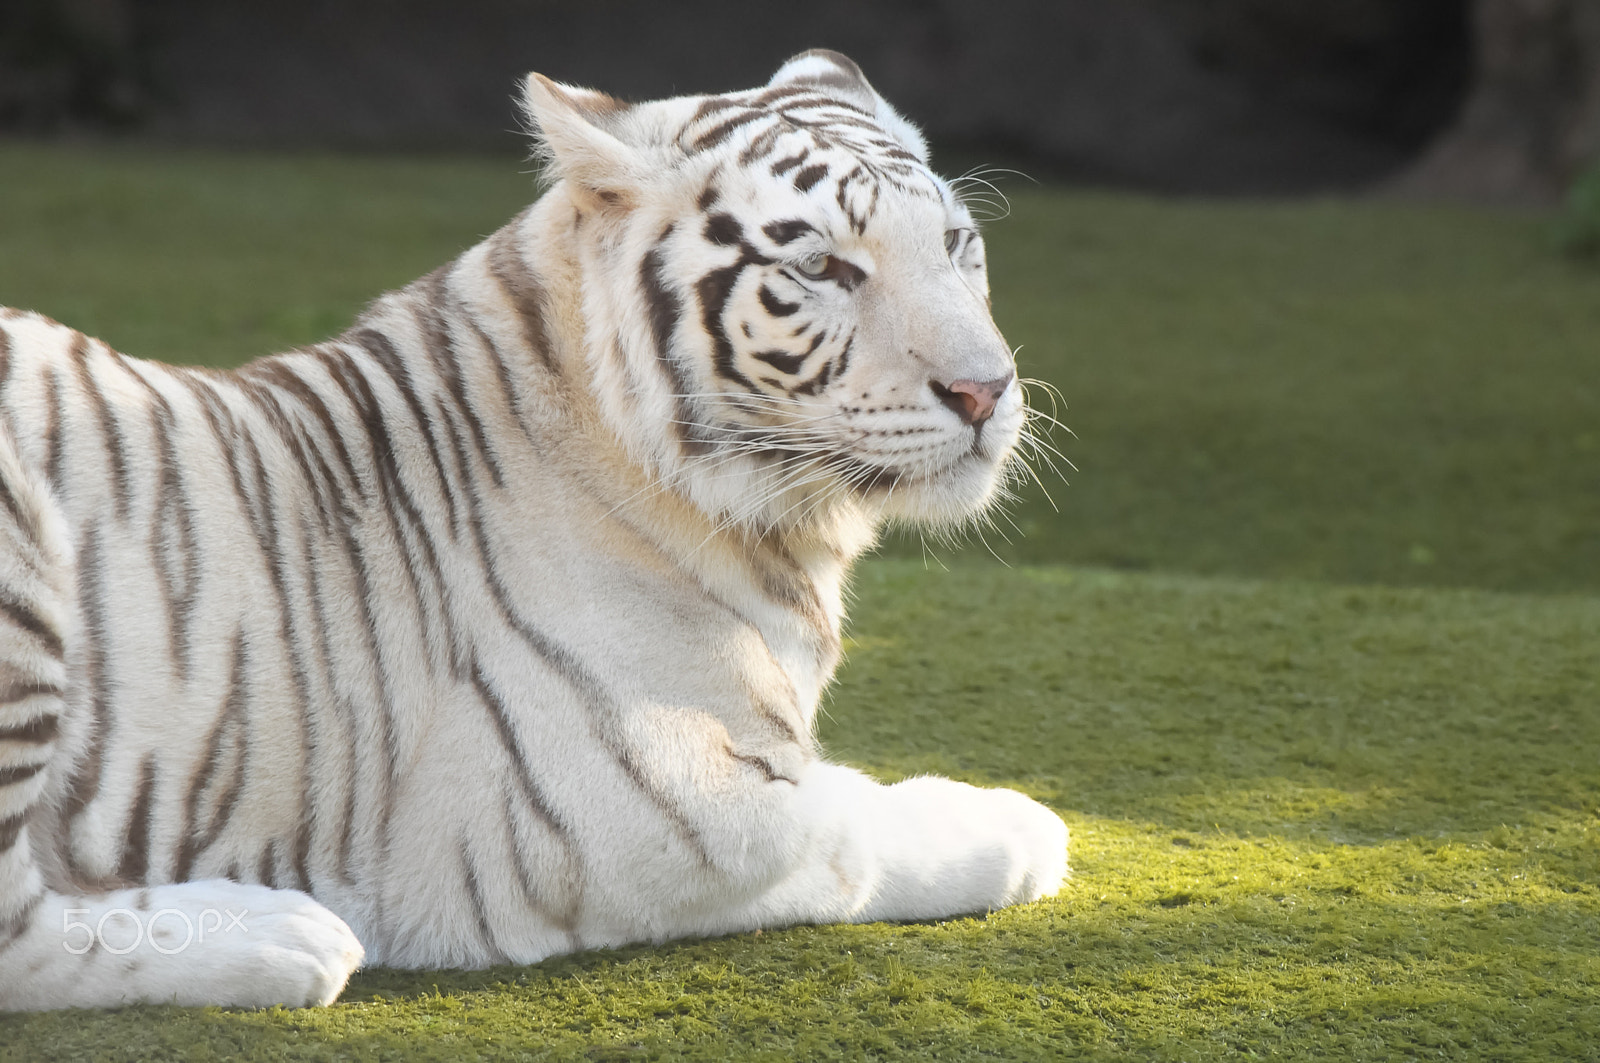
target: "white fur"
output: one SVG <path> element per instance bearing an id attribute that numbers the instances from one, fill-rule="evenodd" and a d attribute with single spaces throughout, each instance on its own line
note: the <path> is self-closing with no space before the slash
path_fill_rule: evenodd
<path id="1" fill-rule="evenodd" d="M 225 375 L 198 376 L 130 360 L 38 316 L 0 312 L 8 370 L 0 404 L 0 480 L 23 507 L 0 524 L 27 562 L 0 571 L 0 590 L 30 595 L 65 647 L 0 617 L 0 668 L 55 678 L 61 690 L 0 704 L 0 735 L 59 717 L 59 735 L 0 743 L 0 771 L 48 755 L 49 769 L 0 792 L 0 816 L 27 813 L 20 839 L 0 860 L 0 1007 L 107 1006 L 129 1002 L 326 1004 L 361 960 L 414 968 L 532 961 L 577 949 L 802 922 L 937 918 L 1049 896 L 1066 875 L 1067 829 L 1053 812 L 1019 794 L 924 777 L 889 786 L 819 758 L 811 736 L 819 700 L 837 664 L 847 569 L 886 518 L 961 523 L 994 501 L 1025 413 L 1013 383 L 979 431 L 939 399 L 934 383 L 1007 380 L 1012 356 L 989 316 L 981 241 L 965 208 L 925 166 L 926 146 L 843 57 L 811 52 L 785 66 L 766 90 L 632 105 L 532 77 L 524 103 L 558 181 L 532 209 L 438 275 L 379 300 L 344 337 Z M 67 909 L 172 908 L 192 918 L 232 902 L 250 909 L 247 934 L 213 936 L 178 955 L 64 948 Z M 808 280 L 795 269 L 824 260 L 850 264 L 849 284 Z M 765 225 L 803 220 L 780 240 Z"/>

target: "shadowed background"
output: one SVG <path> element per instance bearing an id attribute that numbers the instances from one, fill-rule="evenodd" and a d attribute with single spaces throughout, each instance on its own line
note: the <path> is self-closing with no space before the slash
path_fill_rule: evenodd
<path id="1" fill-rule="evenodd" d="M 925 124 L 937 144 L 1008 153 L 1043 174 L 1169 190 L 1241 193 L 1349 189 L 1390 178 L 1431 150 L 1410 189 L 1533 200 L 1556 195 L 1595 151 L 1600 130 L 1596 74 L 1600 18 L 1587 0 L 1000 0 L 980 4 L 938 0 L 815 0 L 804 5 L 703 0 L 685 2 L 506 0 L 229 3 L 198 0 L 9 0 L 0 10 L 0 130 L 39 133 L 118 130 L 172 141 L 283 146 L 513 148 L 505 100 L 514 78 L 529 69 L 636 98 L 757 85 L 786 55 L 814 45 L 841 49 L 859 61 L 886 95 Z"/>

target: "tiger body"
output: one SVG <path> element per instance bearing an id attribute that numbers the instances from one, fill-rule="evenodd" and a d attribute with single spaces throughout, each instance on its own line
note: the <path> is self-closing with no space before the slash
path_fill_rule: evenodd
<path id="1" fill-rule="evenodd" d="M 0 313 L 0 1007 L 102 1006 L 134 1001 L 237 1004 L 328 1003 L 358 964 L 479 967 L 589 948 L 802 922 L 946 916 L 1053 893 L 1065 872 L 1066 831 L 1054 814 L 1018 794 L 923 778 L 888 787 L 820 758 L 811 734 L 819 700 L 839 660 L 844 579 L 884 518 L 955 521 L 988 504 L 1025 416 L 1006 348 L 988 318 L 981 246 L 963 207 L 925 167 L 925 148 L 842 56 L 808 52 L 760 91 L 631 105 L 530 78 L 526 103 L 560 179 L 533 207 L 449 266 L 377 302 L 340 338 L 222 373 L 139 362 L 33 313 Z M 62 927 L 122 910 L 151 929 L 145 947 L 65 949 Z M 246 911 L 241 931 L 177 945 L 172 934 L 212 910 Z"/>

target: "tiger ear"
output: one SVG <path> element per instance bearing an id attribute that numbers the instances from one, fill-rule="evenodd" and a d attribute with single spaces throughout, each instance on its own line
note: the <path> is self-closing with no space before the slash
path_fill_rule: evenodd
<path id="1" fill-rule="evenodd" d="M 929 158 L 926 143 L 916 127 L 899 115 L 874 89 L 858 65 L 842 53 L 827 49 L 813 49 L 794 56 L 783 64 L 768 83 L 773 88 L 791 85 L 813 85 L 825 94 L 855 105 L 866 111 L 907 149 L 926 164 Z"/>
<path id="2" fill-rule="evenodd" d="M 812 49 L 792 57 L 783 64 L 768 83 L 773 88 L 791 85 L 813 85 L 826 90 L 829 95 L 841 96 L 871 112 L 875 110 L 880 98 L 856 63 L 841 53 L 827 49 Z"/>
<path id="3" fill-rule="evenodd" d="M 536 152 L 542 156 L 557 178 L 569 180 L 577 192 L 599 209 L 630 209 L 649 174 L 642 154 L 617 136 L 633 105 L 597 91 L 560 84 L 537 73 L 530 73 L 525 80 L 520 103 L 536 141 Z"/>

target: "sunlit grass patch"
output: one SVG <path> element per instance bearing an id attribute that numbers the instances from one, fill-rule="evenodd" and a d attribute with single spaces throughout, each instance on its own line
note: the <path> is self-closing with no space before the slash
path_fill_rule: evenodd
<path id="1" fill-rule="evenodd" d="M 1072 825 L 1074 876 L 1060 897 L 1032 906 L 929 925 L 806 928 L 584 955 L 486 972 L 364 972 L 331 1010 L 263 1013 L 159 1010 L 0 1019 L 0 1055 L 117 1058 L 455 1059 L 799 1058 L 1222 1059 L 1252 1053 L 1276 1059 L 1591 1059 L 1600 1037 L 1600 683 L 1592 652 L 1600 637 L 1600 599 L 1243 582 L 1055 568 L 925 570 L 915 562 L 873 562 L 859 580 L 853 648 L 822 733 L 833 754 L 890 778 L 935 769 L 980 783 L 1019 785 L 1054 805 Z"/>

